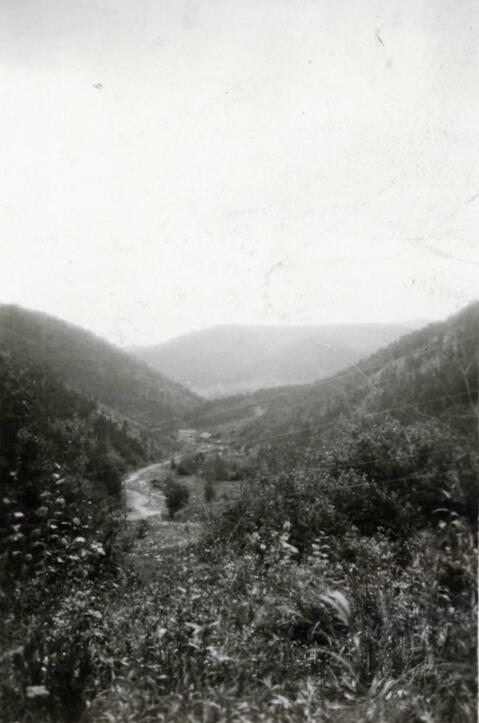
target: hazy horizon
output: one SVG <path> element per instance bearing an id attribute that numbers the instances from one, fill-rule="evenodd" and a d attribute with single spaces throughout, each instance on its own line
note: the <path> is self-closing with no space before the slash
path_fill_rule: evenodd
<path id="1" fill-rule="evenodd" d="M 345 326 L 400 326 L 409 327 L 413 330 L 448 317 L 428 318 L 430 319 L 413 318 L 400 321 L 382 320 L 375 322 L 367 321 L 345 322 L 295 323 L 272 322 L 268 323 L 260 322 L 256 323 L 226 322 L 195 328 L 159 339 L 152 338 L 143 344 L 120 344 L 113 339 L 109 339 L 106 335 L 100 333 L 89 327 L 62 316 L 60 312 L 51 312 L 37 308 L 27 307 L 19 303 L 0 300 L 0 305 L 17 307 L 28 312 L 44 314 L 82 329 L 91 332 L 117 346 L 126 350 L 135 348 L 155 346 L 160 344 L 164 344 L 191 335 L 223 329 L 247 328 L 252 329 L 299 329 Z"/>
<path id="2" fill-rule="evenodd" d="M 186 333 L 223 324 L 403 323 L 417 318 L 435 320 L 449 316 L 477 297 L 479 177 L 478 10 L 473 0 L 391 0 L 385 3 L 294 0 L 172 1 L 91 0 L 88 4 L 65 4 L 52 0 L 0 1 L 0 85 L 3 101 L 1 118 L 3 172 L 0 181 L 0 300 L 49 313 L 88 329 L 120 346 L 154 344 Z"/>
<path id="3" fill-rule="evenodd" d="M 324 322 L 318 324 L 312 323 L 307 323 L 287 324 L 279 322 L 263 323 L 248 323 L 234 322 L 230 323 L 226 322 L 194 329 L 174 335 L 170 337 L 140 345 L 133 344 L 131 345 L 127 344 L 125 348 L 133 348 L 145 346 L 154 346 L 158 344 L 164 344 L 191 335 L 222 329 L 244 328 L 253 329 L 301 329 L 326 327 L 349 326 L 374 326 L 378 325 L 391 326 L 401 326 L 415 328 L 437 321 L 441 321 L 443 317 L 435 319 L 408 319 L 403 321 L 353 322 L 330 323 Z"/>

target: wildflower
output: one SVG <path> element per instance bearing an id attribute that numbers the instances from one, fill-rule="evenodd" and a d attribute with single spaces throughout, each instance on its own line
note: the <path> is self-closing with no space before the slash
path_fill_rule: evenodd
<path id="1" fill-rule="evenodd" d="M 45 697 L 49 695 L 48 689 L 43 685 L 35 685 L 31 686 L 27 686 L 26 691 L 27 698 Z"/>

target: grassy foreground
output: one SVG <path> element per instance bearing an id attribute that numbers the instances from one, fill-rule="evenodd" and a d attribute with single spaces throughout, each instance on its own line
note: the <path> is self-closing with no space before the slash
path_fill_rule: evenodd
<path id="1" fill-rule="evenodd" d="M 433 422 L 404 427 L 393 420 L 379 425 L 351 424 L 309 455 L 307 467 L 288 466 L 242 485 L 241 493 L 203 520 L 203 531 L 197 522 L 150 520 L 129 524 L 119 521 L 88 566 L 80 553 L 69 555 L 68 576 L 51 564 L 49 576 L 20 577 L 1 600 L 3 617 L 0 687 L 3 721 L 32 721 L 237 723 L 241 722 L 408 723 L 468 723 L 476 720 L 477 514 L 478 453 L 467 443 Z M 77 536 L 69 547 L 86 547 L 85 538 Z"/>
<path id="2" fill-rule="evenodd" d="M 362 540 L 354 531 L 341 540 L 320 536 L 300 564 L 286 522 L 282 531 L 266 540 L 254 535 L 241 555 L 228 548 L 190 546 L 156 553 L 155 565 L 146 577 L 141 566 L 132 571 L 131 564 L 100 585 L 87 584 L 63 597 L 51 618 L 43 611 L 29 612 L 16 634 L 28 644 L 16 647 L 2 661 L 2 687 L 8 720 L 146 721 L 332 721 L 386 721 L 390 722 L 475 721 L 475 629 L 470 613 L 474 587 L 474 546 L 468 530 L 449 525 L 440 531 L 455 547 L 453 568 L 442 559 L 433 534 L 420 534 L 409 546 L 410 562 L 398 568 L 399 551 L 381 534 Z M 445 592 L 446 576 L 455 575 L 456 594 Z M 144 528 L 134 546 L 139 555 L 148 535 Z"/>

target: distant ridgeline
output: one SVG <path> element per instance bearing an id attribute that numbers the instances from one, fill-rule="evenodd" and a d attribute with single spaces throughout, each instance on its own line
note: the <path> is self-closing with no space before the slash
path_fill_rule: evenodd
<path id="1" fill-rule="evenodd" d="M 272 326 L 241 325 L 221 326 L 190 333 L 155 346 L 131 348 L 131 352 L 157 370 L 181 383 L 186 384 L 206 398 L 214 398 L 241 393 L 252 392 L 261 388 L 310 383 L 331 376 L 417 327 L 417 322 L 409 324 L 363 324 Z"/>

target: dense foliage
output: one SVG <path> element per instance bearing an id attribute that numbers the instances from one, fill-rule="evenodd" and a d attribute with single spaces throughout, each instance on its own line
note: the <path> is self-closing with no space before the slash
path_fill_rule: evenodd
<path id="1" fill-rule="evenodd" d="M 186 506 L 188 502 L 190 494 L 188 488 L 180 482 L 171 477 L 166 482 L 164 486 L 164 494 L 168 512 L 171 519 L 173 519 L 176 513 Z"/>
<path id="2" fill-rule="evenodd" d="M 289 520 L 291 537 L 301 553 L 309 553 L 311 543 L 319 533 L 346 534 L 353 526 L 362 536 L 383 532 L 392 539 L 405 541 L 417 531 L 433 527 L 442 519 L 449 519 L 451 514 L 460 516 L 473 526 L 477 517 L 479 485 L 479 454 L 466 439 L 434 420 L 404 425 L 391 418 L 381 423 L 361 418 L 343 422 L 327 437 L 308 449 L 301 461 L 296 458 L 294 467 L 284 458 L 278 471 L 278 458 L 274 459 L 274 472 L 261 476 L 243 487 L 243 495 L 218 521 L 216 534 L 228 538 L 233 532 L 236 545 L 247 544 L 248 534 L 277 532 L 285 518 Z"/>
<path id="3" fill-rule="evenodd" d="M 138 439 L 128 433 L 126 425 L 120 428 L 98 411 L 92 403 L 65 386 L 38 364 L 20 361 L 11 355 L 0 354 L 0 396 L 1 404 L 0 431 L 0 580 L 1 584 L 0 607 L 3 623 L 0 642 L 3 656 L 2 696 L 7 710 L 25 696 L 26 685 L 34 686 L 44 679 L 41 661 L 45 644 L 45 631 L 62 600 L 74 591 L 94 585 L 117 568 L 117 545 L 122 503 L 122 477 L 127 467 L 139 465 L 145 458 L 145 451 Z M 21 667 L 23 687 L 18 688 L 13 681 L 17 664 Z M 69 703 L 76 706 L 74 695 Z M 68 697 L 68 688 L 61 695 Z"/>
<path id="4" fill-rule="evenodd" d="M 438 532 L 410 539 L 412 560 L 405 565 L 396 547 L 380 533 L 366 539 L 352 531 L 342 538 L 322 533 L 312 545 L 311 553 L 298 565 L 296 548 L 290 542 L 288 519 L 273 537 L 253 537 L 240 557 L 227 545 L 215 550 L 207 547 L 200 557 L 192 551 L 163 556 L 156 581 L 126 589 L 123 598 L 107 602 L 116 626 L 104 617 L 98 629 L 107 640 L 94 655 L 95 675 L 107 681 L 102 693 L 92 701 L 87 720 L 198 721 L 355 721 L 438 721 L 462 723 L 475 720 L 475 631 L 470 609 L 474 599 L 474 546 L 469 530 L 449 523 Z M 444 574 L 443 548 L 454 545 L 454 565 L 466 579 L 460 592 L 452 591 Z M 96 695 L 91 686 L 86 697 Z"/>
<path id="5" fill-rule="evenodd" d="M 64 578 L 69 567 L 75 569 L 91 555 L 96 543 L 93 538 L 98 534 L 105 540 L 107 511 L 120 507 L 122 502 L 122 477 L 126 469 L 144 460 L 145 452 L 139 440 L 129 435 L 126 425 L 121 428 L 96 411 L 94 405 L 60 383 L 34 363 L 26 366 L 6 355 L 0 355 L 0 397 L 2 405 L 0 424 L 0 478 L 2 494 L 0 501 L 0 536 L 3 582 L 41 577 L 43 583 Z"/>

